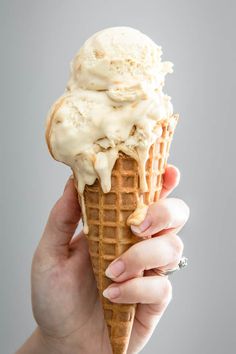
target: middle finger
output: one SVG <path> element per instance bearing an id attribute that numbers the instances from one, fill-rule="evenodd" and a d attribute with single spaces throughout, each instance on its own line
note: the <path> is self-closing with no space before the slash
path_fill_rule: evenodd
<path id="1" fill-rule="evenodd" d="M 170 235 L 161 236 L 145 240 L 137 243 L 131 247 L 117 259 L 110 264 L 105 273 L 107 277 L 116 282 L 122 282 L 135 277 L 142 276 L 144 271 L 157 268 L 164 270 L 171 269 L 177 267 L 183 252 L 183 244 L 181 240 L 177 235 L 169 234 Z"/>

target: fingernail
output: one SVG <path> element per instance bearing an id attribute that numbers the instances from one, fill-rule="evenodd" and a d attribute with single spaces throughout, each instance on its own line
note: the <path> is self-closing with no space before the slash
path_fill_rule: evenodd
<path id="1" fill-rule="evenodd" d="M 123 273 L 125 269 L 125 265 L 123 261 L 122 260 L 118 260 L 113 263 L 111 263 L 107 269 L 106 268 L 105 274 L 107 277 L 113 279 L 119 276 Z"/>
<path id="2" fill-rule="evenodd" d="M 137 234 L 141 233 L 145 231 L 150 227 L 151 223 L 149 219 L 145 219 L 141 224 L 137 226 L 135 225 L 131 225 L 131 229 L 133 233 Z"/>
<path id="3" fill-rule="evenodd" d="M 120 289 L 117 287 L 112 287 L 108 288 L 103 291 L 103 295 L 105 298 L 112 299 L 117 298 L 120 294 Z"/>

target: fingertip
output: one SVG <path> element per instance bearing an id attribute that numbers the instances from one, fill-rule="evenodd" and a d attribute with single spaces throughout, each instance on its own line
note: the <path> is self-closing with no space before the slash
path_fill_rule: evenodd
<path id="1" fill-rule="evenodd" d="M 77 190 L 75 186 L 75 182 L 73 176 L 70 176 L 65 185 L 63 193 L 60 199 L 64 202 L 63 203 L 69 204 L 70 208 L 75 209 L 81 210 L 79 200 L 78 194 Z"/>
<path id="2" fill-rule="evenodd" d="M 64 192 L 63 193 L 65 192 L 68 187 L 69 187 L 72 182 L 70 181 L 74 181 L 74 177 L 72 174 L 68 179 L 66 183 L 64 188 Z"/>
<path id="3" fill-rule="evenodd" d="M 65 225 L 65 229 L 69 226 L 75 224 L 79 221 L 81 212 L 80 206 L 78 201 L 78 197 L 76 189 L 74 185 L 74 181 L 71 176 L 67 181 L 65 185 L 64 191 L 62 195 L 51 210 L 48 222 L 49 225 L 54 225 L 54 229 L 59 225 Z"/>
<path id="4" fill-rule="evenodd" d="M 77 191 L 75 185 L 74 177 L 72 174 L 67 181 L 64 188 L 63 195 L 65 194 L 66 195 L 73 195 L 71 196 L 75 197 L 75 195 L 78 200 L 77 194 Z"/>

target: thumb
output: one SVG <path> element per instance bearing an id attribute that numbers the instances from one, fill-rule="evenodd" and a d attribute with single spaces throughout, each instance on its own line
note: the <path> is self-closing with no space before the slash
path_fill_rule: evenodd
<path id="1" fill-rule="evenodd" d="M 74 185 L 74 179 L 70 177 L 66 185 L 62 196 L 56 203 L 50 213 L 40 244 L 49 251 L 53 255 L 67 254 L 69 247 L 68 247 L 78 225 L 78 223 L 81 217 L 81 210 L 79 205 L 77 192 Z"/>

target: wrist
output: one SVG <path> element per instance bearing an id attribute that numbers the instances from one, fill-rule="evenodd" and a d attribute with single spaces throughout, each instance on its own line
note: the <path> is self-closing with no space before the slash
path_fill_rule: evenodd
<path id="1" fill-rule="evenodd" d="M 78 354 L 82 353 L 78 344 L 71 336 L 66 337 L 62 338 L 57 338 L 44 334 L 42 330 L 38 327 L 24 344 L 15 354 Z"/>
<path id="2" fill-rule="evenodd" d="M 49 353 L 49 348 L 48 350 L 47 345 L 42 336 L 38 328 L 37 328 L 26 341 L 17 351 L 15 354 L 45 354 Z"/>
<path id="3" fill-rule="evenodd" d="M 79 337 L 75 335 L 71 335 L 59 338 L 46 334 L 39 328 L 36 330 L 38 331 L 38 335 L 40 338 L 40 340 L 43 345 L 45 349 L 45 354 L 80 354 L 82 353 L 80 345 L 78 342 Z"/>

